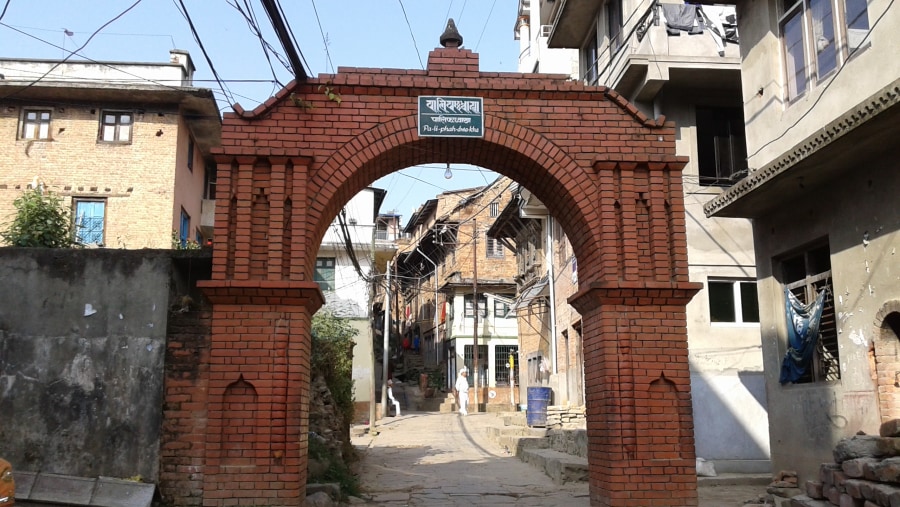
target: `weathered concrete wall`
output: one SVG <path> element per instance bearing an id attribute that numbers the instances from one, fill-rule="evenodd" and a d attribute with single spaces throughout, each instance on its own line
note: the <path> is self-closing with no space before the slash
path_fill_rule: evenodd
<path id="1" fill-rule="evenodd" d="M 176 290 L 170 251 L 4 249 L 0 250 L 0 276 L 6 287 L 0 294 L 0 412 L 3 416 L 0 433 L 3 455 L 20 470 L 92 477 L 100 476 L 125 477 L 138 476 L 155 483 L 158 476 L 167 317 L 171 289 Z"/>
<path id="2" fill-rule="evenodd" d="M 894 158 L 880 162 L 860 164 L 853 168 L 853 176 L 827 188 L 807 188 L 805 199 L 788 202 L 779 210 L 754 222 L 754 238 L 757 248 L 762 339 L 770 423 L 773 469 L 797 470 L 802 480 L 817 477 L 819 464 L 832 460 L 832 450 L 839 440 L 861 431 L 877 435 L 880 421 L 876 390 L 868 352 L 877 332 L 876 317 L 886 302 L 900 299 L 900 266 L 897 247 L 900 243 L 900 223 L 896 195 L 900 182 Z M 784 300 L 777 257 L 825 237 L 829 245 L 840 358 L 841 381 L 779 385 L 779 374 L 786 347 Z"/>

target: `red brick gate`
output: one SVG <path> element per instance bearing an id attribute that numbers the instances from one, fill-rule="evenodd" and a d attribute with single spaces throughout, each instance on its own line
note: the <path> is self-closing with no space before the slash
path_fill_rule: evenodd
<path id="1" fill-rule="evenodd" d="M 674 126 L 647 118 L 614 92 L 603 87 L 586 87 L 563 76 L 479 72 L 477 53 L 445 47 L 430 53 L 426 70 L 340 69 L 337 75 L 291 84 L 256 110 L 225 115 L 222 146 L 218 151 L 218 182 L 213 279 L 202 285 L 214 304 L 207 380 L 185 397 L 205 403 L 206 419 L 198 418 L 183 438 L 185 450 L 204 464 L 190 470 L 203 505 L 300 505 L 305 493 L 309 373 L 310 319 L 323 300 L 312 274 L 318 244 L 340 208 L 364 187 L 396 170 L 423 163 L 467 163 L 489 168 L 522 183 L 544 202 L 568 234 L 579 263 L 580 291 L 569 300 L 583 315 L 591 504 L 608 506 L 692 506 L 697 504 L 685 306 L 700 285 L 688 281 L 681 171 L 686 161 L 674 155 Z M 484 138 L 419 137 L 417 129 L 417 96 L 483 97 Z"/>

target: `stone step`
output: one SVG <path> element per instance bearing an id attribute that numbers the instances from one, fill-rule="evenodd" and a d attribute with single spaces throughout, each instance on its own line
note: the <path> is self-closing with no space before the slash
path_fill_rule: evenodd
<path id="1" fill-rule="evenodd" d="M 555 484 L 560 485 L 570 482 L 584 482 L 588 481 L 589 476 L 587 459 L 548 449 L 534 448 L 524 448 L 519 457 L 524 462 L 543 470 Z"/>

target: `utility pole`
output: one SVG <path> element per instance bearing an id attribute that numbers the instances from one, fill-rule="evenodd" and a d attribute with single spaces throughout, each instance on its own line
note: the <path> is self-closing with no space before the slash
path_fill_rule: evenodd
<path id="1" fill-rule="evenodd" d="M 390 313 L 391 281 L 390 275 L 391 271 L 391 262 L 388 261 L 386 272 L 386 290 L 385 299 L 383 341 L 383 361 L 382 384 L 381 398 L 382 408 L 382 417 L 387 418 L 387 388 L 389 357 L 389 339 L 391 315 Z"/>
<path id="2" fill-rule="evenodd" d="M 473 316 L 473 341 L 474 345 L 473 356 L 474 382 L 474 399 L 476 412 L 480 411 L 479 408 L 479 377 L 478 328 L 478 317 L 480 309 L 478 304 L 477 267 L 477 238 L 478 234 L 477 225 L 477 219 L 473 217 L 473 307 L 474 311 Z"/>

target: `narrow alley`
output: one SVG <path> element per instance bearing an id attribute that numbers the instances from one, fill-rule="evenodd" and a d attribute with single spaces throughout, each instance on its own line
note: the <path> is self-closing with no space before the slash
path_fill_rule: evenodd
<path id="1" fill-rule="evenodd" d="M 411 412 L 399 417 L 390 417 L 381 420 L 375 437 L 366 434 L 355 437 L 353 442 L 362 455 L 359 470 L 363 495 L 370 505 L 391 506 L 462 506 L 485 505 L 559 506 L 589 506 L 588 482 L 576 482 L 557 485 L 542 471 L 517 459 L 488 436 L 488 428 L 503 424 L 502 419 L 493 413 L 472 413 L 462 418 L 457 413 Z M 702 482 L 699 488 L 699 507 L 726 507 L 763 504 L 755 502 L 765 493 L 765 485 L 706 485 Z"/>

